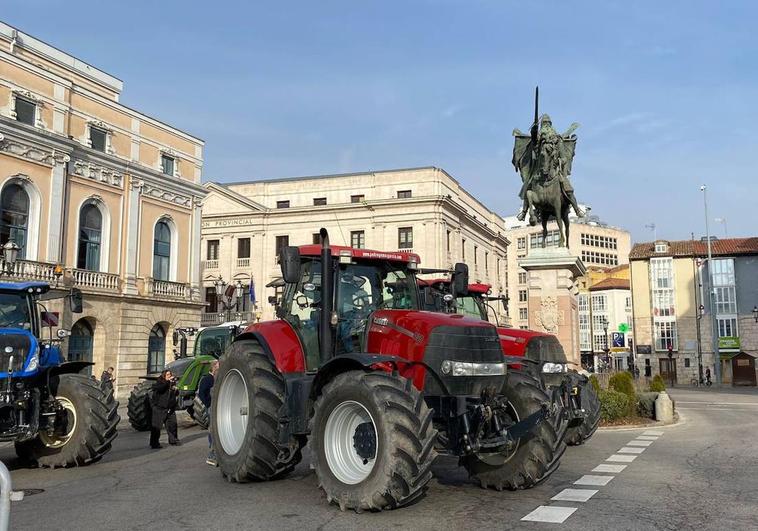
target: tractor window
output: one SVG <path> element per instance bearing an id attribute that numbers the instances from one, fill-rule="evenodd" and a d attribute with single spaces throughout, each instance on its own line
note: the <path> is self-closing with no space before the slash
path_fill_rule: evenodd
<path id="1" fill-rule="evenodd" d="M 224 327 L 216 329 L 206 329 L 200 332 L 195 341 L 195 345 L 193 349 L 194 356 L 210 355 L 217 358 L 221 356 L 230 342 L 232 334 L 229 328 Z"/>
<path id="2" fill-rule="evenodd" d="M 486 320 L 486 313 L 483 314 L 482 309 L 475 297 L 470 296 L 461 296 L 456 299 L 456 313 L 462 314 L 466 316 L 478 319 Z"/>
<path id="3" fill-rule="evenodd" d="M 29 305 L 27 298 L 24 293 L 13 292 L 7 293 L 0 293 L 0 328 L 12 328 L 31 329 L 31 317 Z"/>
<path id="4" fill-rule="evenodd" d="M 321 262 L 316 260 L 304 260 L 301 265 L 301 276 L 298 284 L 287 284 L 285 289 L 284 298 L 282 305 L 283 317 L 293 328 L 299 336 L 306 354 L 306 366 L 308 370 L 317 369 L 319 364 L 319 351 L 318 328 L 321 297 Z"/>

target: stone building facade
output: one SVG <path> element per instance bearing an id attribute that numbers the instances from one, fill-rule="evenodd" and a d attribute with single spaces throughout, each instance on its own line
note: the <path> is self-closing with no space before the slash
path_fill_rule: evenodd
<path id="1" fill-rule="evenodd" d="M 704 369 L 709 367 L 715 379 L 714 363 L 720 359 L 724 383 L 738 383 L 746 373 L 755 385 L 754 360 L 758 353 L 758 272 L 758 238 L 734 238 L 712 241 L 712 269 L 707 262 L 707 242 L 690 240 L 680 241 L 659 241 L 636 244 L 630 253 L 631 281 L 636 358 L 639 367 L 649 367 L 651 375 L 662 374 L 666 380 L 687 384 L 699 377 L 699 359 L 701 355 Z M 713 299 L 718 356 L 714 355 L 713 339 L 714 321 L 711 311 L 711 295 Z"/>
<path id="2" fill-rule="evenodd" d="M 469 265 L 471 281 L 491 283 L 494 294 L 504 294 L 507 288 L 507 248 L 509 241 L 505 235 L 502 218 L 478 201 L 444 170 L 432 167 L 231 183 L 207 183 L 208 196 L 203 207 L 202 240 L 204 286 L 208 305 L 207 321 L 214 321 L 217 310 L 214 283 L 220 278 L 229 284 L 243 283 L 242 293 L 247 294 L 251 276 L 255 281 L 259 318 L 273 318 L 273 307 L 266 299 L 275 292 L 263 286 L 280 275 L 276 251 L 283 245 L 311 244 L 318 241 L 318 231 L 322 226 L 328 230 L 333 244 L 389 251 L 401 249 L 415 252 L 421 256 L 421 267 L 450 268 L 457 262 L 465 262 Z M 506 322 L 505 309 L 498 308 L 500 322 Z M 240 309 L 248 311 L 246 294 Z"/>
<path id="3" fill-rule="evenodd" d="M 171 356 L 170 334 L 176 326 L 198 326 L 201 311 L 199 266 L 201 203 L 206 194 L 201 182 L 203 140 L 119 103 L 123 83 L 113 76 L 12 27 L 0 22 L 0 246 L 11 240 L 21 248 L 16 264 L 2 264 L 8 280 L 42 280 L 60 287 L 79 287 L 84 293 L 84 314 L 74 316 L 62 310 L 61 326 L 72 329 L 72 336 L 63 344 L 69 358 L 94 361 L 93 374 L 98 375 L 106 366 L 115 366 L 119 394 L 124 392 L 149 370 L 156 371 Z"/>
<path id="4" fill-rule="evenodd" d="M 628 256 L 631 246 L 631 237 L 628 231 L 604 223 L 597 216 L 577 217 L 572 215 L 569 236 L 569 250 L 571 254 L 580 258 L 588 270 L 605 270 L 628 263 Z M 528 276 L 526 271 L 518 266 L 518 261 L 529 256 L 531 252 L 541 248 L 543 243 L 541 226 L 531 226 L 525 221 L 520 221 L 514 216 L 505 218 L 505 230 L 512 244 L 508 258 L 508 277 L 507 281 L 510 311 L 513 326 L 527 328 L 529 320 L 529 313 L 538 310 L 528 306 Z M 546 247 L 557 247 L 559 240 L 557 223 L 553 220 L 548 223 L 548 232 Z M 581 277 L 577 279 L 577 286 L 580 292 L 586 292 L 589 286 L 586 278 Z"/>

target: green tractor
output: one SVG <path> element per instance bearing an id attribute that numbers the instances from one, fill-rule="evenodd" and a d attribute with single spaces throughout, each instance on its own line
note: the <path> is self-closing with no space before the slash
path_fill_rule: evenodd
<path id="1" fill-rule="evenodd" d="M 176 359 L 165 366 L 177 379 L 177 387 L 179 394 L 177 410 L 186 410 L 195 422 L 204 429 L 207 429 L 209 422 L 207 409 L 196 395 L 200 379 L 210 371 L 211 363 L 219 358 L 231 343 L 233 338 L 246 326 L 243 322 L 232 322 L 200 329 L 190 328 L 177 328 L 173 335 L 173 344 L 180 346 L 175 352 Z M 140 377 L 143 381 L 136 385 L 129 396 L 127 412 L 130 424 L 136 431 L 146 431 L 150 429 L 152 411 L 150 401 L 150 391 L 158 375 Z M 192 354 L 187 354 L 187 338 L 196 334 Z"/>

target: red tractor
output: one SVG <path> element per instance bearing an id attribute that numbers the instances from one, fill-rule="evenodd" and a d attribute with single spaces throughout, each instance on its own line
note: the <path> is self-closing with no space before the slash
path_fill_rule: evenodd
<path id="1" fill-rule="evenodd" d="M 569 368 L 565 352 L 555 335 L 534 331 L 498 326 L 499 339 L 513 374 L 527 374 L 540 380 L 543 387 L 565 406 L 566 430 L 565 440 L 568 445 L 580 445 L 590 438 L 597 429 L 600 419 L 600 403 L 594 388 L 587 377 Z M 497 323 L 497 315 L 490 303 L 496 301 L 507 304 L 506 297 L 491 297 L 491 286 L 487 284 L 469 284 L 467 293 L 454 296 L 451 291 L 452 280 L 455 276 L 455 272 L 449 272 L 450 276 L 431 280 L 419 279 L 418 282 L 427 310 L 460 314 Z"/>
<path id="2" fill-rule="evenodd" d="M 422 497 L 432 476 L 431 465 L 438 452 L 454 456 L 482 486 L 500 490 L 528 488 L 544 480 L 556 469 L 565 446 L 553 425 L 564 412 L 551 404 L 550 398 L 540 386 L 512 386 L 495 325 L 460 315 L 422 312 L 415 274 L 420 258 L 409 252 L 385 252 L 330 246 L 327 231 L 321 228 L 321 244 L 283 248 L 279 254 L 285 293 L 277 310 L 278 320 L 253 324 L 240 334 L 221 358 L 215 384 L 211 428 L 221 473 L 230 481 L 271 480 L 289 473 L 301 459 L 301 449 L 310 441 L 313 466 L 328 501 L 355 511 L 393 509 Z M 465 264 L 458 264 L 452 290 L 457 293 L 466 289 L 468 273 Z"/>

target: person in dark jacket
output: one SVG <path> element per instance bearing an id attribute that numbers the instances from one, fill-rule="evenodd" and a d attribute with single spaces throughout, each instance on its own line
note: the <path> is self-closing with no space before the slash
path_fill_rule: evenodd
<path id="1" fill-rule="evenodd" d="M 101 378 L 101 387 L 104 391 L 108 392 L 109 391 L 113 391 L 113 385 L 116 380 L 113 376 L 114 374 L 114 367 L 108 367 L 108 369 L 103 371 Z"/>
<path id="2" fill-rule="evenodd" d="M 150 442 L 150 447 L 154 449 L 162 448 L 159 442 L 162 426 L 165 424 L 167 434 L 170 445 L 181 445 L 177 432 L 177 421 L 175 411 L 177 400 L 176 380 L 170 370 L 164 370 L 152 387 L 151 394 L 152 416 Z"/>
<path id="3" fill-rule="evenodd" d="M 211 413 L 212 397 L 211 393 L 215 382 L 215 378 L 219 365 L 218 360 L 214 360 L 211 364 L 210 372 L 203 377 L 199 383 L 198 392 L 198 397 L 205 407 L 208 414 L 209 424 L 211 419 Z M 208 436 L 209 451 L 206 463 L 212 466 L 218 466 L 217 460 L 213 449 L 211 433 L 209 429 Z"/>

